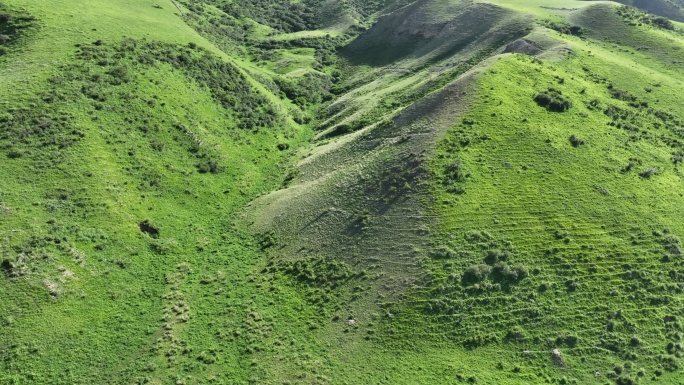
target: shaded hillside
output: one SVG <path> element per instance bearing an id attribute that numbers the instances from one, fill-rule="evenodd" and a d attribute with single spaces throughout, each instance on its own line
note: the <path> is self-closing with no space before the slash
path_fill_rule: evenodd
<path id="1" fill-rule="evenodd" d="M 301 2 L 288 0 L 268 1 L 246 1 L 242 0 L 230 2 L 224 1 L 182 1 L 180 2 L 192 12 L 200 12 L 206 7 L 219 9 L 237 22 L 252 21 L 282 33 L 291 33 L 316 30 L 322 28 L 330 28 L 345 29 L 363 24 L 380 12 L 390 10 L 404 4 L 408 1 L 392 0 L 354 1 L 343 2 L 333 1 L 309 0 Z"/>
<path id="2" fill-rule="evenodd" d="M 519 26 L 512 22 L 513 12 L 487 4 L 472 4 L 468 2 L 438 2 L 423 0 L 413 4 L 379 19 L 372 29 L 360 36 L 345 48 L 343 52 L 356 65 L 386 65 L 408 59 L 418 60 L 422 63 L 436 63 L 465 50 L 470 46 L 483 47 L 488 40 L 497 47 L 507 38 L 505 34 L 514 32 Z"/>
<path id="3" fill-rule="evenodd" d="M 645 11 L 651 14 L 665 17 L 669 19 L 684 22 L 684 3 L 680 0 L 618 0 L 617 2 L 627 5 L 636 7 Z"/>

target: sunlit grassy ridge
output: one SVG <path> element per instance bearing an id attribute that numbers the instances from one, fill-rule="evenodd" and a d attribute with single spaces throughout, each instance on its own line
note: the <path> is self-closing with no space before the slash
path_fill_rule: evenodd
<path id="1" fill-rule="evenodd" d="M 260 2 L 197 1 L 25 2 L 5 0 L 0 12 L 23 25 L 14 31 L 2 16 L 0 70 L 0 328 L 0 383 L 33 384 L 295 384 L 373 384 L 679 383 L 681 375 L 682 177 L 684 113 L 678 99 L 684 86 L 681 26 L 608 2 L 552 1 L 289 2 L 277 0 L 269 10 Z"/>

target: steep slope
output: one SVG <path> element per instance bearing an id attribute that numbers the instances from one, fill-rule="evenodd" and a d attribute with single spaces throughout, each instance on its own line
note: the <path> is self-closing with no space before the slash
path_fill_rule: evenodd
<path id="1" fill-rule="evenodd" d="M 368 286 L 364 301 L 345 310 L 363 317 L 373 310 L 374 294 L 393 298 L 420 280 L 430 220 L 426 212 L 430 199 L 425 188 L 428 177 L 425 165 L 430 151 L 467 105 L 473 80 L 479 72 L 478 64 L 490 52 L 499 51 L 531 29 L 531 23 L 498 7 L 456 3 L 452 17 L 435 28 L 431 18 L 445 10 L 436 2 L 423 1 L 380 19 L 376 25 L 344 49 L 344 56 L 352 58 L 356 55 L 372 61 L 364 52 L 379 52 L 372 47 L 358 48 L 376 40 L 377 30 L 394 35 L 402 35 L 406 27 L 424 31 L 434 28 L 443 31 L 441 36 L 429 39 L 431 43 L 421 45 L 421 52 L 394 63 L 407 71 L 400 73 L 379 69 L 371 72 L 377 78 L 370 84 L 350 90 L 330 106 L 331 111 L 373 88 L 376 100 L 361 107 L 366 116 L 352 115 L 342 121 L 353 122 L 358 131 L 339 123 L 317 135 L 319 147 L 300 162 L 284 188 L 255 201 L 257 228 L 268 235 L 275 265 L 315 257 L 342 261 L 363 274 L 373 274 L 364 278 Z M 465 25 L 458 39 L 447 39 L 454 27 L 477 16 L 490 23 L 478 30 Z M 412 20 L 397 24 L 389 18 L 404 19 L 408 14 Z M 423 70 L 431 61 L 440 67 Z M 394 105 L 384 102 L 383 97 L 398 101 Z M 337 115 L 351 114 L 345 110 Z M 360 76 L 368 76 L 364 69 Z M 455 66 L 460 59 L 465 62 Z"/>

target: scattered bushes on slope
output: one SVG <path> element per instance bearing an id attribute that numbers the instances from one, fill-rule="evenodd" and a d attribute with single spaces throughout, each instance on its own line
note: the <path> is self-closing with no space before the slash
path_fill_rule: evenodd
<path id="1" fill-rule="evenodd" d="M 615 12 L 631 25 L 647 24 L 659 28 L 669 30 L 675 30 L 675 25 L 668 19 L 664 17 L 648 14 L 635 7 L 629 6 L 620 6 Z"/>
<path id="2" fill-rule="evenodd" d="M 313 303 L 321 306 L 339 298 L 339 293 L 351 279 L 363 277 L 364 273 L 356 273 L 349 265 L 342 261 L 320 256 L 306 256 L 295 260 L 284 260 L 276 257 L 269 261 L 263 273 L 269 272 L 278 276 L 283 276 L 291 278 L 297 281 L 301 289 L 306 292 L 306 297 Z"/>
<path id="3" fill-rule="evenodd" d="M 330 12 L 331 4 L 323 4 L 318 0 L 295 1 L 291 0 L 237 0 L 218 6 L 222 11 L 236 19 L 248 18 L 282 32 L 294 32 L 319 29 L 323 24 L 330 23 L 329 16 L 339 17 L 346 13 L 354 14 L 355 18 L 363 21 L 376 12 L 381 10 L 394 2 L 387 0 L 356 0 L 346 1 L 336 7 L 331 8 L 337 10 L 337 14 L 331 15 L 323 14 L 326 9 Z M 194 13 L 204 12 L 204 4 L 216 5 L 211 2 L 192 1 L 181 1 Z M 402 3 L 398 1 L 394 3 Z"/>
<path id="4" fill-rule="evenodd" d="M 311 72 L 298 79 L 275 78 L 276 83 L 281 91 L 285 94 L 287 98 L 291 100 L 300 107 L 305 107 L 310 104 L 316 104 L 320 103 L 324 100 L 329 100 L 332 96 L 328 90 L 332 85 L 331 79 L 327 75 Z"/>
<path id="5" fill-rule="evenodd" d="M 110 45 L 103 41 L 81 46 L 76 55 L 77 62 L 61 68 L 61 72 L 48 81 L 46 90 L 33 101 L 34 107 L 29 109 L 10 109 L 0 114 L 0 123 L 3 127 L 0 137 L 0 149 L 9 159 L 28 158 L 39 161 L 41 167 L 50 167 L 61 162 L 70 147 L 86 136 L 86 130 L 80 126 L 70 112 L 74 104 L 84 97 L 90 100 L 92 121 L 98 121 L 97 111 L 118 109 L 122 101 L 139 105 L 144 109 L 158 108 L 156 99 L 137 101 L 139 96 L 134 86 L 139 79 L 141 69 L 161 64 L 167 64 L 181 71 L 187 76 L 208 89 L 215 101 L 224 108 L 237 128 L 258 132 L 266 127 L 270 130 L 277 129 L 284 121 L 282 116 L 265 96 L 254 90 L 248 80 L 237 67 L 195 45 L 183 46 L 161 42 L 126 39 L 118 45 Z M 178 122 L 167 122 L 180 134 L 175 136 L 198 160 L 196 167 L 200 173 L 217 173 L 223 170 L 219 155 L 189 128 Z M 124 109 L 126 123 L 140 122 L 139 130 L 144 133 L 157 131 L 158 127 L 145 119 L 130 117 L 131 109 Z M 152 147 L 159 151 L 164 148 L 158 142 L 151 142 Z M 153 186 L 157 178 L 150 175 L 149 184 Z M 132 149 L 128 154 L 132 156 L 136 153 Z"/>
<path id="6" fill-rule="evenodd" d="M 307 6 L 306 2 L 292 2 L 288 0 L 279 0 L 275 1 L 263 0 L 239 0 L 226 4 L 221 9 L 228 14 L 238 19 L 247 17 L 260 23 L 271 27 L 277 30 L 287 32 L 294 32 L 306 30 L 312 30 L 317 28 L 317 22 L 316 7 Z"/>
<path id="7" fill-rule="evenodd" d="M 347 35 L 337 36 L 311 37 L 281 40 L 276 39 L 266 40 L 255 34 L 255 24 L 248 20 L 240 17 L 241 12 L 257 12 L 263 4 L 257 3 L 244 7 L 234 4 L 218 9 L 211 7 L 211 11 L 201 2 L 195 2 L 187 5 L 191 11 L 185 15 L 186 22 L 199 33 L 224 51 L 251 60 L 258 65 L 267 65 L 275 61 L 279 54 L 285 50 L 305 48 L 314 49 L 314 60 L 309 67 L 312 71 L 301 77 L 269 77 L 252 74 L 253 78 L 258 81 L 274 94 L 281 92 L 301 108 L 327 100 L 332 96 L 330 92 L 333 82 L 339 80 L 340 71 L 333 68 L 337 63 L 336 50 L 348 39 Z M 302 29 L 313 29 L 311 23 L 305 23 L 297 28 L 285 28 L 286 33 Z M 285 21 L 289 16 L 275 15 Z M 284 6 L 289 2 L 286 1 L 274 4 Z M 287 7 L 301 7 L 301 4 L 292 4 Z M 302 124 L 305 119 L 296 119 Z M 260 15 L 265 12 L 258 11 Z"/>
<path id="8" fill-rule="evenodd" d="M 129 39 L 125 39 L 119 46 L 110 48 L 106 45 L 90 45 L 81 47 L 77 57 L 85 61 L 94 62 L 109 67 L 107 73 L 110 77 L 109 82 L 115 85 L 128 81 L 130 76 L 127 66 L 134 67 L 138 65 L 153 65 L 160 62 L 169 64 L 185 72 L 188 76 L 209 89 L 214 99 L 233 114 L 239 128 L 256 130 L 263 128 L 277 126 L 280 122 L 279 115 L 266 97 L 254 91 L 248 81 L 238 68 L 200 47 L 193 44 L 185 47 L 169 43 Z"/>
<path id="9" fill-rule="evenodd" d="M 32 27 L 35 26 L 37 19 L 33 16 L 12 10 L 5 4 L 0 2 L 0 56 L 6 53 L 13 42 L 26 31 Z"/>

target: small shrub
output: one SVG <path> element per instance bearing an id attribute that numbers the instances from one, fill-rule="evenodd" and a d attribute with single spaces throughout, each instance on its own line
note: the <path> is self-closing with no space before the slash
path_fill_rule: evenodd
<path id="1" fill-rule="evenodd" d="M 487 255 L 485 258 L 485 262 L 488 264 L 493 265 L 501 261 L 506 261 L 510 258 L 511 254 L 509 251 L 503 251 L 496 249 L 492 250 L 488 250 Z"/>
<path id="2" fill-rule="evenodd" d="M 641 171 L 639 175 L 643 178 L 649 178 L 653 176 L 657 173 L 656 169 L 652 167 L 651 167 Z"/>
<path id="3" fill-rule="evenodd" d="M 452 259 L 456 258 L 457 255 L 453 250 L 446 246 L 441 246 L 433 250 L 430 254 L 430 256 L 435 259 Z"/>
<path id="4" fill-rule="evenodd" d="M 552 21 L 547 20 L 545 23 L 547 27 L 556 31 L 560 33 L 580 37 L 584 34 L 584 30 L 579 26 L 570 25 L 566 23 L 560 23 Z"/>
<path id="5" fill-rule="evenodd" d="M 447 192 L 452 194 L 459 195 L 465 194 L 466 190 L 461 186 L 455 185 L 451 186 L 449 186 L 444 190 Z"/>
<path id="6" fill-rule="evenodd" d="M 8 158 L 11 159 L 15 159 L 19 158 L 23 156 L 23 152 L 18 150 L 10 150 L 7 155 Z"/>
<path id="7" fill-rule="evenodd" d="M 521 342 L 525 341 L 526 337 L 523 329 L 519 327 L 515 327 L 515 328 L 507 332 L 506 337 L 505 335 L 505 340 L 510 341 Z"/>
<path id="8" fill-rule="evenodd" d="M 150 145 L 153 150 L 160 152 L 164 150 L 165 146 L 164 142 L 160 141 L 160 140 L 155 139 L 151 141 L 150 140 Z"/>
<path id="9" fill-rule="evenodd" d="M 570 142 L 573 147 L 579 147 L 585 144 L 585 141 L 582 139 L 573 134 L 569 139 Z"/>
<path id="10" fill-rule="evenodd" d="M 542 92 L 538 94 L 534 97 L 534 101 L 540 106 L 545 108 L 551 112 L 563 112 L 567 111 L 572 107 L 572 103 L 570 101 L 563 97 L 561 91 L 551 88 L 546 91 Z"/>
<path id="11" fill-rule="evenodd" d="M 446 167 L 445 172 L 444 183 L 449 185 L 455 182 L 464 182 L 468 176 L 468 174 L 466 174 L 460 161 L 451 164 Z"/>
<path id="12" fill-rule="evenodd" d="M 539 285 L 538 290 L 538 291 L 543 293 L 544 292 L 548 291 L 551 287 L 551 284 L 548 282 L 543 282 Z"/>
<path id="13" fill-rule="evenodd" d="M 468 268 L 464 273 L 462 277 L 462 282 L 465 284 L 472 284 L 480 282 L 484 280 L 492 271 L 492 267 L 488 265 L 484 264 L 478 264 L 480 265 L 475 265 Z"/>
<path id="14" fill-rule="evenodd" d="M 668 19 L 664 17 L 658 16 L 652 16 L 650 19 L 652 24 L 657 27 L 669 30 L 674 30 L 675 28 L 674 24 Z"/>
<path id="15" fill-rule="evenodd" d="M 624 90 L 616 89 L 614 88 L 610 88 L 610 93 L 613 98 L 618 100 L 627 101 L 636 101 L 637 99 L 635 96 Z"/>
<path id="16" fill-rule="evenodd" d="M 511 282 L 515 282 L 523 279 L 527 277 L 529 273 L 528 269 L 522 266 L 516 266 L 510 267 L 507 263 L 503 262 L 497 262 L 492 269 L 492 273 L 496 281 Z"/>
<path id="17" fill-rule="evenodd" d="M 663 366 L 664 369 L 671 372 L 675 371 L 679 369 L 679 365 L 677 357 L 673 355 L 664 355 L 662 356 L 661 357 L 661 362 Z"/>
<path id="18" fill-rule="evenodd" d="M 636 379 L 633 378 L 628 376 L 621 376 L 616 380 L 616 384 L 619 385 L 636 385 L 638 384 Z"/>
<path id="19" fill-rule="evenodd" d="M 107 72 L 112 78 L 111 83 L 116 85 L 119 84 L 126 83 L 130 81 L 130 77 L 128 72 L 128 68 L 124 66 L 118 66 L 113 68 Z"/>
<path id="20" fill-rule="evenodd" d="M 579 339 L 577 336 L 571 335 L 572 336 L 567 336 L 563 339 L 565 343 L 568 347 L 573 348 L 577 347 Z"/>
<path id="21" fill-rule="evenodd" d="M 196 165 L 198 172 L 203 174 L 206 173 L 217 174 L 223 171 L 223 167 L 219 165 L 217 161 L 209 159 L 202 162 Z"/>
<path id="22" fill-rule="evenodd" d="M 624 173 L 626 173 L 630 171 L 635 167 L 641 164 L 641 163 L 638 159 L 632 158 L 628 164 L 621 170 Z"/>
<path id="23" fill-rule="evenodd" d="M 151 237 L 156 239 L 159 238 L 159 229 L 158 229 L 154 226 L 147 220 L 144 221 L 139 223 L 138 226 L 141 232 L 147 234 Z"/>

